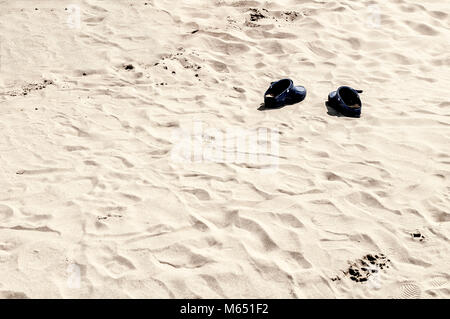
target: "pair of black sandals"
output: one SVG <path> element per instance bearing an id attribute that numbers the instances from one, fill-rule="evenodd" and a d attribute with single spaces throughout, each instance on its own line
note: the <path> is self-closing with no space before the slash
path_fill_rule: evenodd
<path id="1" fill-rule="evenodd" d="M 302 86 L 294 86 L 292 79 L 282 79 L 271 84 L 264 96 L 264 108 L 280 108 L 287 105 L 298 103 L 304 100 L 306 96 L 306 89 Z M 361 114 L 362 103 L 358 93 L 364 92 L 361 90 L 356 90 L 348 86 L 341 86 L 335 91 L 331 92 L 328 96 L 328 106 L 332 108 L 339 113 L 345 116 L 359 118 Z"/>

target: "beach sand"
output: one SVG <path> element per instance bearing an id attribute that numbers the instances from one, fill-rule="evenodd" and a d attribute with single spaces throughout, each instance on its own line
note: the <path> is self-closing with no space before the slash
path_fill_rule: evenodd
<path id="1" fill-rule="evenodd" d="M 450 174 L 450 2 L 429 0 L 339 1 L 128 0 L 112 1 L 88 0 L 56 1 L 0 1 L 0 298 L 449 298 Z M 309 90 L 304 102 L 270 111 L 260 107 L 270 82 L 288 77 Z M 343 84 L 362 90 L 362 116 L 358 119 L 338 116 L 326 107 L 327 95 Z M 238 145 L 239 136 L 251 139 L 253 132 L 262 133 L 246 145 Z"/>

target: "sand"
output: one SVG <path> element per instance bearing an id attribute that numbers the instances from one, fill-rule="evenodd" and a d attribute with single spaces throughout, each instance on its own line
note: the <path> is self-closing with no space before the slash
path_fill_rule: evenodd
<path id="1" fill-rule="evenodd" d="M 338 1 L 127 0 L 115 1 L 86 0 L 58 1 L 0 1 L 0 298 L 449 298 L 450 174 L 450 2 L 428 0 Z M 286 77 L 309 90 L 304 102 L 274 110 L 261 109 L 264 93 L 271 82 Z M 357 119 L 338 116 L 325 106 L 328 94 L 343 84 L 362 90 L 362 117 Z"/>

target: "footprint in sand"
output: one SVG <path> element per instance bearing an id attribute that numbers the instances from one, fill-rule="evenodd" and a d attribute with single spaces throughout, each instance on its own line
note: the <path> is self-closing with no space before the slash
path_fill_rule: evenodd
<path id="1" fill-rule="evenodd" d="M 369 254 L 351 263 L 348 269 L 343 272 L 345 276 L 349 278 L 353 281 L 361 283 L 368 282 L 375 284 L 377 284 L 375 280 L 381 270 L 386 269 L 390 267 L 390 260 L 382 253 L 377 254 Z M 334 281 L 341 278 L 335 277 L 330 279 Z"/>
<path id="2" fill-rule="evenodd" d="M 285 21 L 286 22 L 293 22 L 305 15 L 309 15 L 311 13 L 305 9 L 303 13 L 296 11 L 273 12 L 264 8 L 260 9 L 256 8 L 249 8 L 248 13 L 248 19 L 246 25 L 248 26 L 255 27 L 260 26 L 256 23 L 263 19 L 271 19 L 277 22 Z"/>
<path id="3" fill-rule="evenodd" d="M 421 296 L 422 291 L 420 287 L 418 286 L 416 282 L 412 281 L 409 281 L 401 283 L 396 292 L 396 296 L 394 296 L 394 299 L 419 299 Z"/>
<path id="4" fill-rule="evenodd" d="M 450 282 L 449 279 L 450 276 L 448 275 L 437 275 L 437 276 L 430 277 L 432 278 L 426 283 L 431 287 L 435 288 L 439 288 L 442 287 L 446 285 Z"/>
<path id="5" fill-rule="evenodd" d="M 37 91 L 45 89 L 48 85 L 52 85 L 55 83 L 51 80 L 44 79 L 42 82 L 25 84 L 21 89 L 15 89 L 11 91 L 6 92 L 6 95 L 13 96 L 17 96 L 22 95 L 20 96 L 25 96 L 34 91 Z"/>
<path id="6" fill-rule="evenodd" d="M 196 188 L 194 189 L 188 189 L 184 190 L 185 192 L 193 194 L 195 197 L 202 201 L 206 201 L 211 200 L 211 198 L 209 194 L 206 190 Z"/>
<path id="7" fill-rule="evenodd" d="M 105 268 L 114 276 L 112 277 L 121 276 L 130 271 L 136 269 L 136 268 L 132 262 L 126 258 L 121 256 L 115 256 L 112 260 L 105 264 Z"/>
<path id="8" fill-rule="evenodd" d="M 14 214 L 12 208 L 6 205 L 0 204 L 0 221 L 4 222 L 10 218 Z"/>
<path id="9" fill-rule="evenodd" d="M 166 74 L 174 76 L 185 71 L 189 72 L 193 78 L 197 78 L 197 80 L 201 81 L 200 74 L 202 67 L 198 64 L 192 61 L 199 58 L 197 53 L 194 51 L 187 52 L 183 47 L 179 47 L 175 53 L 168 54 L 160 56 L 160 60 L 151 65 L 141 65 L 145 69 L 154 68 L 158 68 L 158 74 L 161 75 Z M 169 84 L 166 82 L 158 82 L 155 86 L 164 86 Z"/>
<path id="10" fill-rule="evenodd" d="M 425 240 L 425 236 L 424 235 L 419 232 L 421 231 L 417 231 L 410 233 L 410 234 L 413 239 L 413 240 L 423 242 Z"/>
<path id="11" fill-rule="evenodd" d="M 21 292 L 6 290 L 2 291 L 0 291 L 0 299 L 29 299 L 29 298 L 25 293 Z"/>
<path id="12" fill-rule="evenodd" d="M 440 33 L 428 25 L 421 23 L 416 23 L 408 21 L 405 21 L 406 24 L 411 28 L 422 35 L 431 36 L 433 36 L 438 34 Z"/>

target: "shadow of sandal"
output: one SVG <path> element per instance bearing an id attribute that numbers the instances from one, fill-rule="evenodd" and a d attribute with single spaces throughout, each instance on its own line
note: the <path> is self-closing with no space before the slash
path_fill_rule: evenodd
<path id="1" fill-rule="evenodd" d="M 326 100 L 325 105 L 327 109 L 327 114 L 331 116 L 342 117 L 344 117 L 344 115 L 343 115 L 333 108 L 331 107 L 328 101 L 327 102 Z"/>
<path id="2" fill-rule="evenodd" d="M 267 107 L 266 108 L 265 103 L 261 103 L 259 107 L 256 109 L 259 111 L 276 110 L 281 109 L 287 106 L 289 105 L 285 105 L 276 107 Z"/>

